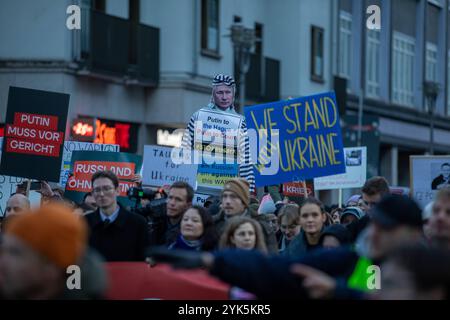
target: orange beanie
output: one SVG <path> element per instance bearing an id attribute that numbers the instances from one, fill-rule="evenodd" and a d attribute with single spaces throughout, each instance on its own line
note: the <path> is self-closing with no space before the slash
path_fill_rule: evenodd
<path id="1" fill-rule="evenodd" d="M 14 217 L 6 226 L 5 234 L 13 235 L 31 248 L 37 253 L 45 257 L 56 265 L 64 269 L 73 264 L 77 264 L 80 258 L 86 249 L 87 239 L 87 229 L 86 222 L 65 206 L 53 203 L 42 207 L 36 210 Z"/>

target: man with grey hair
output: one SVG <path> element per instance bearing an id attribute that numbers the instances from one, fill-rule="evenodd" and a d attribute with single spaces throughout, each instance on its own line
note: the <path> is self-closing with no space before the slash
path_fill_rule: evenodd
<path id="1" fill-rule="evenodd" d="M 19 214 L 27 211 L 30 210 L 30 202 L 28 198 L 24 195 L 20 193 L 15 193 L 9 198 L 6 205 L 5 216 L 6 218 L 10 216 Z"/>
<path id="2" fill-rule="evenodd" d="M 247 180 L 250 186 L 250 192 L 255 191 L 255 179 L 250 157 L 250 148 L 245 117 L 237 113 L 234 106 L 235 92 L 235 81 L 230 75 L 219 74 L 214 77 L 212 84 L 212 93 L 211 102 L 205 107 L 194 113 L 191 117 L 182 140 L 182 148 L 188 150 L 197 149 L 194 143 L 195 139 L 194 135 L 196 122 L 199 120 L 199 114 L 201 111 L 210 112 L 223 113 L 225 117 L 227 114 L 240 117 L 240 127 L 232 128 L 239 131 L 237 138 L 236 147 L 238 154 L 238 159 L 239 165 L 238 176 Z"/>

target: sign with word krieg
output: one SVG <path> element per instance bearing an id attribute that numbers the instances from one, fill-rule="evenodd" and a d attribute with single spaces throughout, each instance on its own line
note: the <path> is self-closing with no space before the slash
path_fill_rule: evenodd
<path id="1" fill-rule="evenodd" d="M 59 182 L 62 156 L 62 146 L 64 142 L 64 138 L 69 102 L 69 95 L 65 94 L 36 90 L 14 87 L 10 87 L 5 125 L 2 157 L 0 167 L 0 174 L 55 182 Z"/>
<path id="2" fill-rule="evenodd" d="M 251 156 L 254 163 L 256 186 L 262 186 L 278 184 L 286 182 L 292 182 L 294 176 L 304 180 L 335 174 L 345 173 L 345 163 L 338 108 L 334 92 L 324 93 L 295 99 L 263 104 L 244 108 L 250 142 Z"/>
<path id="3" fill-rule="evenodd" d="M 63 159 L 61 167 L 60 178 L 59 184 L 64 188 L 69 177 L 71 161 L 72 153 L 74 151 L 90 151 L 113 152 L 120 152 L 120 146 L 112 144 L 98 144 L 86 142 L 72 141 L 65 141 L 64 145 L 63 154 Z"/>
<path id="4" fill-rule="evenodd" d="M 178 181 L 186 182 L 194 188 L 196 187 L 196 180 L 197 166 L 193 164 L 174 164 L 171 157 L 171 152 L 172 148 L 154 145 L 144 145 L 143 170 L 143 177 L 142 175 L 143 184 L 153 186 L 157 186 L 170 185 Z"/>
<path id="5" fill-rule="evenodd" d="M 304 197 L 314 196 L 314 190 L 313 185 L 311 181 L 306 181 L 308 182 L 295 182 L 283 183 L 283 195 L 287 196 L 298 197 Z M 306 196 L 305 195 L 306 192 Z"/>
<path id="6" fill-rule="evenodd" d="M 131 203 L 127 197 L 127 192 L 134 184 L 133 180 L 136 174 L 140 171 L 142 163 L 142 157 L 137 155 L 127 153 L 113 152 L 85 151 L 74 151 L 72 154 L 72 161 L 70 171 L 71 173 L 67 181 L 65 191 L 65 197 L 79 203 L 81 202 L 85 193 L 92 191 L 91 177 L 96 172 L 109 170 L 115 173 L 119 180 L 119 200 L 123 205 Z"/>
<path id="7" fill-rule="evenodd" d="M 197 176 L 197 186 L 202 192 L 212 194 L 219 192 L 227 181 L 238 176 L 239 170 L 239 141 L 241 123 L 242 119 L 240 115 L 211 110 L 202 110 L 199 111 L 194 131 L 194 157 L 196 158 L 200 154 L 201 156 L 198 167 Z"/>
<path id="8" fill-rule="evenodd" d="M 411 185 L 410 188 L 412 197 L 417 201 L 423 209 L 429 202 L 433 201 L 437 191 L 443 188 L 450 187 L 450 155 L 445 156 L 410 156 L 410 181 Z"/>
<path id="9" fill-rule="evenodd" d="M 345 174 L 340 174 L 317 178 L 314 179 L 314 189 L 317 190 L 342 189 L 351 188 L 359 188 L 363 186 L 366 180 L 367 166 L 367 151 L 366 147 L 355 147 L 353 148 L 344 148 L 346 172 Z"/>

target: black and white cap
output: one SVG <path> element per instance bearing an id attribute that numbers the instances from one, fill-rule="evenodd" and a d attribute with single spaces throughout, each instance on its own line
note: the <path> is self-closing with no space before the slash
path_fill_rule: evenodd
<path id="1" fill-rule="evenodd" d="M 221 74 L 217 74 L 214 78 L 212 84 L 213 86 L 224 85 L 231 86 L 235 85 L 235 81 L 232 76 Z"/>

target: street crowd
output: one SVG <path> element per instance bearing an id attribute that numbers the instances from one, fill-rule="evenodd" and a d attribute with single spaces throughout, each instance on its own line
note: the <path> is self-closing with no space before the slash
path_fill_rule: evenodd
<path id="1" fill-rule="evenodd" d="M 444 187 L 437 191 L 435 198 L 423 211 L 410 196 L 391 194 L 388 181 L 384 177 L 375 176 L 368 179 L 358 193 L 350 197 L 341 208 L 311 196 L 295 202 L 283 195 L 278 185 L 268 186 L 262 196 L 256 197 L 254 176 L 246 158 L 241 166 L 238 177 L 227 180 L 219 195 L 208 197 L 203 205 L 193 205 L 194 187 L 185 182 L 178 181 L 164 189 L 151 190 L 143 188 L 148 197 L 138 198 L 139 209 L 126 207 L 118 203 L 119 179 L 112 171 L 98 171 L 91 176 L 92 191 L 86 194 L 81 204 L 64 199 L 64 190 L 41 181 L 41 207 L 31 210 L 27 193 L 20 187 L 9 199 L 1 227 L 0 276 L 0 297 L 8 299 L 101 299 L 105 297 L 107 281 L 103 262 L 140 261 L 150 264 L 169 263 L 178 268 L 207 270 L 210 274 L 231 286 L 230 299 L 448 299 L 450 295 L 450 188 Z M 220 75 L 214 78 L 211 106 L 225 112 L 233 112 L 234 80 L 228 76 Z M 82 290 L 67 289 L 67 267 L 80 266 Z M 137 175 L 136 188 L 142 188 L 141 181 Z M 189 133 L 183 141 L 191 146 Z M 244 142 L 242 147 L 245 154 L 248 147 Z"/>

